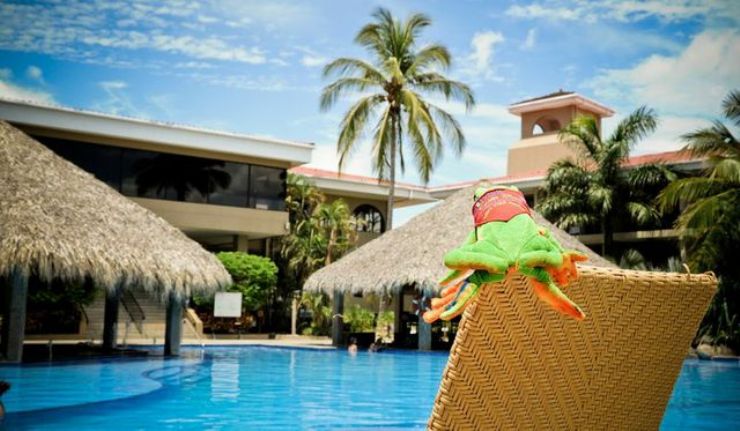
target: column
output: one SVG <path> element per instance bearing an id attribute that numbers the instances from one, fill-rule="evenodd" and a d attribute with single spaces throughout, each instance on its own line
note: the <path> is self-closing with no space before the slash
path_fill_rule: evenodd
<path id="1" fill-rule="evenodd" d="M 332 336 L 332 345 L 338 347 L 343 345 L 342 333 L 343 331 L 343 319 L 342 315 L 344 311 L 344 296 L 341 291 L 335 290 L 333 294 L 332 324 L 332 328 L 331 332 Z"/>
<path id="2" fill-rule="evenodd" d="M 121 287 L 119 286 L 113 291 L 106 291 L 104 314 L 104 319 L 103 340 L 102 347 L 104 351 L 109 351 L 115 349 L 117 346 L 118 324 L 119 306 L 120 305 Z"/>
<path id="3" fill-rule="evenodd" d="M 28 277 L 22 273 L 21 269 L 14 269 L 5 280 L 4 297 L 2 335 L 2 341 L 0 345 L 0 356 L 10 362 L 21 362 L 23 353 L 23 346 L 25 331 L 26 309 L 28 290 Z"/>
<path id="4" fill-rule="evenodd" d="M 183 300 L 180 298 L 173 292 L 171 292 L 168 300 L 166 312 L 166 318 L 165 339 L 164 352 L 165 356 L 178 356 L 180 348 L 182 334 Z"/>
<path id="5" fill-rule="evenodd" d="M 432 350 L 432 325 L 425 322 L 422 317 L 423 313 L 423 305 L 425 304 L 420 303 L 420 310 L 418 318 L 418 350 L 423 351 L 428 351 Z M 427 291 L 423 291 L 420 301 L 424 301 L 424 298 L 431 297 L 431 293 Z"/>

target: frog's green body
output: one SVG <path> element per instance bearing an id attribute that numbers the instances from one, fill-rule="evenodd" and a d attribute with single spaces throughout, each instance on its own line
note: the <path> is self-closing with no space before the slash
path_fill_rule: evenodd
<path id="1" fill-rule="evenodd" d="M 460 314 L 469 300 L 476 295 L 479 288 L 488 283 L 501 282 L 510 272 L 519 272 L 529 278 L 536 293 L 540 298 L 557 310 L 579 320 L 585 317 L 581 309 L 561 292 L 558 285 L 563 286 L 577 276 L 575 262 L 586 260 L 585 256 L 578 252 L 564 250 L 550 232 L 536 224 L 530 214 L 523 197 L 517 189 L 505 187 L 480 187 L 475 192 L 475 207 L 480 207 L 482 197 L 497 190 L 501 195 L 488 200 L 498 199 L 495 203 L 483 202 L 488 211 L 468 238 L 463 245 L 447 253 L 444 258 L 444 264 L 453 271 L 440 283 L 447 287 L 442 293 L 442 298 L 433 300 L 433 309 L 423 315 L 429 323 L 439 318 L 448 320 Z M 499 217 L 501 211 L 509 211 L 511 217 Z"/>

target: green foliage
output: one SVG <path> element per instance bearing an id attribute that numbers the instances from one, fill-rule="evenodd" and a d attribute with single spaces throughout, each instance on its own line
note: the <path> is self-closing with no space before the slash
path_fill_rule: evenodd
<path id="1" fill-rule="evenodd" d="M 32 306 L 39 305 L 47 305 L 68 304 L 76 306 L 82 306 L 89 305 L 95 299 L 96 291 L 92 284 L 76 282 L 63 282 L 58 279 L 51 283 L 33 283 L 29 291 L 28 301 Z"/>
<path id="2" fill-rule="evenodd" d="M 281 256 L 287 263 L 284 271 L 293 275 L 292 280 L 296 285 L 294 289 L 300 289 L 308 276 L 313 272 L 339 258 L 353 246 L 356 240 L 356 231 L 349 207 L 341 198 L 327 204 L 323 195 L 302 176 L 289 174 L 288 179 L 286 202 L 289 210 L 289 217 L 291 221 L 290 232 L 282 239 Z"/>
<path id="3" fill-rule="evenodd" d="M 404 149 L 407 155 L 411 154 L 418 168 L 421 179 L 427 183 L 436 164 L 441 157 L 446 143 L 459 155 L 465 147 L 465 139 L 461 126 L 451 114 L 428 101 L 426 96 L 440 96 L 446 100 L 462 101 L 469 110 L 475 103 L 472 90 L 465 84 L 450 79 L 441 74 L 451 66 L 451 56 L 446 47 L 438 44 L 419 45 L 419 37 L 423 29 L 431 25 L 431 20 L 424 14 L 412 14 L 404 21 L 396 19 L 387 9 L 379 8 L 373 15 L 374 21 L 361 28 L 354 41 L 370 53 L 370 61 L 352 58 L 338 58 L 324 67 L 324 77 L 337 76 L 336 80 L 323 89 L 320 103 L 322 110 L 328 110 L 343 96 L 352 93 L 357 96 L 357 101 L 351 105 L 341 121 L 337 147 L 340 171 L 365 136 L 371 131 L 373 167 L 379 178 L 385 178 L 389 168 L 391 187 L 388 203 L 387 227 L 392 227 L 393 192 L 397 160 L 403 173 L 405 167 Z M 408 148 L 404 147 L 404 138 Z"/>
<path id="4" fill-rule="evenodd" d="M 627 249 L 622 255 L 619 261 L 619 267 L 625 269 L 650 271 L 671 272 L 683 272 L 682 264 L 678 257 L 670 257 L 664 266 L 654 265 L 646 260 L 644 256 L 638 251 L 634 249 Z"/>
<path id="5" fill-rule="evenodd" d="M 378 326 L 381 327 L 385 327 L 393 325 L 395 321 L 395 313 L 391 310 L 387 310 L 380 313 L 379 312 L 378 321 Z"/>
<path id="6" fill-rule="evenodd" d="M 303 335 L 324 335 L 328 334 L 331 322 L 331 317 L 332 309 L 328 304 L 328 300 L 325 294 L 304 292 L 301 298 L 301 304 L 310 311 L 312 318 L 311 325 L 303 330 Z"/>
<path id="7" fill-rule="evenodd" d="M 242 252 L 222 252 L 215 254 L 230 274 L 234 283 L 226 289 L 230 292 L 242 292 L 242 306 L 245 311 L 254 312 L 270 303 L 273 291 L 277 282 L 277 266 L 268 258 L 249 254 Z M 196 295 L 192 301 L 199 307 L 210 307 L 213 303 L 213 295 L 204 296 Z"/>
<path id="8" fill-rule="evenodd" d="M 722 122 L 716 120 L 712 125 L 687 134 L 682 137 L 686 143 L 684 150 L 696 157 L 705 158 L 707 167 L 701 176 L 677 180 L 666 187 L 659 195 L 658 202 L 664 210 L 682 209 L 681 214 L 676 221 L 676 228 L 679 232 L 691 269 L 695 271 L 713 271 L 719 276 L 720 284 L 719 289 L 700 329 L 700 334 L 714 337 L 715 342 L 726 344 L 740 351 L 740 266 L 737 261 L 740 251 L 740 142 Z M 725 116 L 736 126 L 740 126 L 740 90 L 733 90 L 725 99 L 722 105 Z"/>
<path id="9" fill-rule="evenodd" d="M 613 133 L 603 141 L 597 121 L 592 116 L 578 116 L 559 132 L 560 141 L 572 146 L 577 152 L 578 160 L 564 159 L 553 164 L 548 171 L 544 188 L 536 208 L 547 218 L 563 229 L 600 226 L 604 236 L 602 255 L 610 255 L 615 227 L 620 220 L 631 220 L 640 225 L 658 225 L 662 214 L 651 204 L 660 189 L 676 178 L 676 174 L 662 164 L 643 165 L 625 172 L 620 168 L 628 159 L 633 146 L 656 128 L 657 120 L 654 111 L 646 107 L 640 107 L 619 123 Z"/>
<path id="10" fill-rule="evenodd" d="M 350 326 L 350 331 L 354 333 L 374 332 L 375 328 L 374 326 L 375 316 L 373 312 L 356 304 L 348 309 L 343 315 L 343 321 Z"/>

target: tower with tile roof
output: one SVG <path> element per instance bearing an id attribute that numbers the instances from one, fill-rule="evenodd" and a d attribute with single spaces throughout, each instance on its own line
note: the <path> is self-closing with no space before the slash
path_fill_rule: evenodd
<path id="1" fill-rule="evenodd" d="M 589 115 L 596 118 L 600 130 L 601 119 L 612 116 L 615 112 L 608 107 L 574 92 L 560 90 L 547 95 L 518 102 L 509 106 L 508 111 L 521 118 L 521 139 L 509 148 L 507 162 L 507 175 L 512 176 L 545 172 L 553 162 L 566 157 L 575 155 L 574 150 L 558 140 L 558 131 L 579 115 Z"/>

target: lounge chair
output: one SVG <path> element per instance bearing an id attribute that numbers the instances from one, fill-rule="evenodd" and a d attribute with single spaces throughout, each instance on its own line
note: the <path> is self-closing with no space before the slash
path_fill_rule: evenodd
<path id="1" fill-rule="evenodd" d="M 481 287 L 478 298 L 465 310 L 439 389 L 428 426 L 432 430 L 483 430 L 512 429 L 553 430 L 563 429 L 584 430 L 656 430 L 659 426 L 690 343 L 716 289 L 717 279 L 711 274 L 694 275 L 621 270 L 583 266 L 577 281 L 564 289 L 565 293 L 585 310 L 587 317 L 582 323 L 563 317 L 540 301 L 523 278 L 516 275 L 503 283 Z"/>

